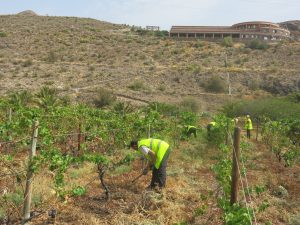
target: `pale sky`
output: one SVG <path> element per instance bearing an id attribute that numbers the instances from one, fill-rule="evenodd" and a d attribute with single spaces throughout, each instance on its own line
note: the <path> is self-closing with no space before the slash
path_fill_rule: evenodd
<path id="1" fill-rule="evenodd" d="M 114 23 L 141 26 L 151 25 L 160 26 L 161 29 L 169 30 L 172 25 L 216 25 L 229 26 L 235 23 L 247 21 L 259 21 L 281 22 L 289 20 L 300 20 L 300 0 L 0 0 L 0 14 L 14 14 L 26 10 L 33 10 L 39 15 L 60 16 L 66 16 L 87 17 Z"/>

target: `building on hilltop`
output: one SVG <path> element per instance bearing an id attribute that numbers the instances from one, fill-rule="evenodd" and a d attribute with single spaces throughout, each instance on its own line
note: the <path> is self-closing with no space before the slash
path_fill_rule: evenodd
<path id="1" fill-rule="evenodd" d="M 290 31 L 279 26 L 279 24 L 269 22 L 257 21 L 253 21 L 251 22 L 246 22 L 235 24 L 231 26 L 172 26 L 170 31 L 169 36 L 175 38 L 188 38 L 211 39 L 222 39 L 229 36 L 235 39 L 251 39 L 274 40 L 279 40 L 286 39 L 290 38 Z"/>
<path id="2" fill-rule="evenodd" d="M 160 29 L 160 27 L 158 26 L 146 26 L 146 30 L 155 31 L 159 31 Z"/>

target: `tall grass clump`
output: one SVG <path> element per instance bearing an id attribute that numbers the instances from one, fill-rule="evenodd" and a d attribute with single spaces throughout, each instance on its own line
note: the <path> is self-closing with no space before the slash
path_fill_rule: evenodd
<path id="1" fill-rule="evenodd" d="M 210 78 L 207 82 L 205 86 L 206 91 L 211 92 L 218 93 L 222 93 L 226 91 L 226 84 L 224 80 L 220 77 L 216 76 L 214 76 Z"/>
<path id="2" fill-rule="evenodd" d="M 251 42 L 246 43 L 246 47 L 252 49 L 265 50 L 269 48 L 269 46 L 267 42 L 262 41 L 255 39 L 253 40 L 249 41 Z"/>
<path id="3" fill-rule="evenodd" d="M 94 101 L 95 106 L 100 108 L 111 105 L 115 102 L 116 98 L 113 94 L 113 93 L 108 90 L 102 88 L 98 90 L 97 93 L 96 97 Z"/>

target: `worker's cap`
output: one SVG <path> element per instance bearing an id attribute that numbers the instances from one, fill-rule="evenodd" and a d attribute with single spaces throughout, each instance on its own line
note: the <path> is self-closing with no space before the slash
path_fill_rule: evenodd
<path id="1" fill-rule="evenodd" d="M 251 116 L 249 115 L 245 116 L 248 118 Z"/>

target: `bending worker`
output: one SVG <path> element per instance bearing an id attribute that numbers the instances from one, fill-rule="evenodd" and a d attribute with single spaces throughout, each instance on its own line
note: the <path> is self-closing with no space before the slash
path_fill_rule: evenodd
<path id="1" fill-rule="evenodd" d="M 148 162 L 146 166 L 143 170 L 143 174 L 145 175 L 147 174 L 149 169 L 152 169 L 152 177 L 151 182 L 149 187 L 152 189 L 156 187 L 158 184 L 159 188 L 163 188 L 165 186 L 166 180 L 166 174 L 167 162 L 170 152 L 170 147 L 168 143 L 159 139 L 144 139 L 139 141 L 133 140 L 132 140 L 130 144 L 131 148 L 132 148 L 139 151 L 144 155 L 146 156 Z"/>
<path id="2" fill-rule="evenodd" d="M 216 124 L 216 122 L 212 121 L 207 125 L 207 132 L 209 133 L 211 130 Z"/>
<path id="3" fill-rule="evenodd" d="M 247 115 L 245 121 L 245 127 L 247 134 L 247 138 L 250 139 L 251 134 L 250 133 L 253 128 L 252 123 L 252 122 L 249 115 Z"/>
<path id="4" fill-rule="evenodd" d="M 188 125 L 187 128 L 187 137 L 190 137 L 191 135 L 192 133 L 196 139 L 197 135 L 197 128 L 194 126 Z"/>

